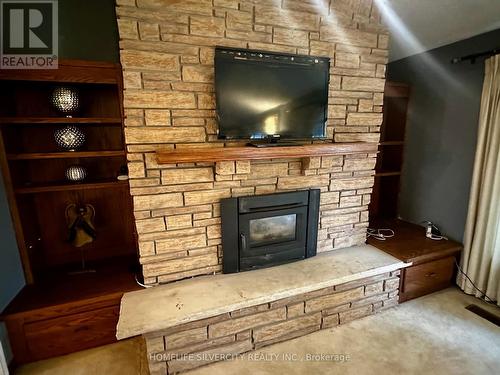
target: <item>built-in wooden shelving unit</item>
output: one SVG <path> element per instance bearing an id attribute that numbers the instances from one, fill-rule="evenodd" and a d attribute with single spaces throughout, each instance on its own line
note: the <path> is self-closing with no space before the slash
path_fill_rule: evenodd
<path id="1" fill-rule="evenodd" d="M 0 166 L 3 174 L 27 284 L 2 314 L 1 319 L 6 322 L 16 363 L 29 362 L 109 343 L 114 341 L 121 294 L 139 288 L 135 280 L 138 269 L 137 244 L 128 180 L 117 180 L 127 164 L 122 122 L 122 86 L 121 67 L 117 64 L 80 61 L 60 61 L 58 70 L 0 70 Z M 90 204 L 95 210 L 94 224 L 96 232 L 95 240 L 79 249 L 70 243 L 66 208 L 73 204 L 80 208 Z M 50 103 L 50 96 L 54 88 L 61 85 L 76 88 L 79 93 L 80 109 L 69 118 L 57 112 Z M 69 125 L 76 126 L 85 134 L 85 143 L 76 151 L 64 151 L 55 142 L 54 131 Z M 65 177 L 66 168 L 77 164 L 87 169 L 87 176 L 82 182 L 70 182 Z M 85 256 L 87 267 L 97 272 L 73 274 L 81 269 L 82 248 Z"/>

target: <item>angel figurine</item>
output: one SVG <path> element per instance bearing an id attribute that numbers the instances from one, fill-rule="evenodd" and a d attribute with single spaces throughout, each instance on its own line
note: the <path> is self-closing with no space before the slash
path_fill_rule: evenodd
<path id="1" fill-rule="evenodd" d="M 79 206 L 73 203 L 68 205 L 66 208 L 65 213 L 69 231 L 68 241 L 74 246 L 81 249 L 81 259 L 82 269 L 77 273 L 95 272 L 95 270 L 86 269 L 85 260 L 84 247 L 85 245 L 93 242 L 96 238 L 96 233 L 94 223 L 93 223 L 95 215 L 95 209 L 91 204 L 87 204 Z"/>

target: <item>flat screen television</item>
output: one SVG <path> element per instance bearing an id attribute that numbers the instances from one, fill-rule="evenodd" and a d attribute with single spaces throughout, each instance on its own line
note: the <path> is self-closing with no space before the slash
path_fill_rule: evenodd
<path id="1" fill-rule="evenodd" d="M 297 140 L 326 138 L 326 128 L 330 58 L 301 55 L 294 55 L 251 50 L 217 47 L 215 51 L 215 77 L 216 111 L 219 128 L 218 137 L 222 139 L 239 139 L 262 140 L 291 139 Z"/>

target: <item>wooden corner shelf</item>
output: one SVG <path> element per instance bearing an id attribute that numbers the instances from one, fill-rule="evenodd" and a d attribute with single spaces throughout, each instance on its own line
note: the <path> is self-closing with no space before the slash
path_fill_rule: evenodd
<path id="1" fill-rule="evenodd" d="M 108 157 L 120 157 L 125 156 L 125 150 L 117 150 L 115 151 L 84 151 L 64 152 L 42 153 L 27 153 L 11 154 L 7 154 L 7 160 L 28 160 L 51 159 L 80 158 Z"/>
<path id="2" fill-rule="evenodd" d="M 397 176 L 401 175 L 401 171 L 378 171 L 375 173 L 375 177 L 396 176 Z"/>
<path id="3" fill-rule="evenodd" d="M 0 117 L 0 124 L 3 125 L 26 124 L 70 124 L 74 125 L 81 124 L 115 124 L 121 127 L 121 121 L 122 121 L 120 117 Z"/>
<path id="4" fill-rule="evenodd" d="M 127 186 L 128 180 L 105 180 L 101 181 L 86 182 L 76 183 L 71 183 L 49 184 L 42 184 L 15 188 L 15 193 L 20 194 L 25 194 L 40 193 L 61 191 L 78 190 L 98 189 L 107 188 L 113 188 Z"/>
<path id="5" fill-rule="evenodd" d="M 100 61 L 96 62 L 86 60 L 68 59 L 59 59 L 58 69 L 4 69 L 0 70 L 0 80 L 9 80 L 39 82 L 49 82 L 68 83 L 97 84 L 116 85 L 121 84 L 121 67 L 119 63 L 113 63 Z"/>
<path id="6" fill-rule="evenodd" d="M 378 149 L 378 143 L 356 142 L 358 143 L 333 143 L 311 144 L 296 146 L 284 146 L 264 147 L 260 148 L 251 146 L 198 148 L 180 149 L 163 151 L 161 150 L 157 151 L 157 163 L 162 164 L 187 163 L 202 162 L 214 162 L 244 160 L 255 160 L 285 158 L 294 158 L 311 157 L 365 153 L 377 153 Z"/>
<path id="7" fill-rule="evenodd" d="M 403 83 L 390 81 L 386 81 L 384 93 L 383 110 L 383 120 L 380 129 L 379 151 L 375 171 L 375 179 L 369 208 L 370 226 L 376 217 L 388 217 L 395 218 L 398 214 L 398 198 L 400 187 L 401 174 L 404 156 L 407 112 L 409 103 L 410 87 Z"/>
<path id="8" fill-rule="evenodd" d="M 404 141 L 383 141 L 378 144 L 381 146 L 400 146 L 404 145 Z"/>

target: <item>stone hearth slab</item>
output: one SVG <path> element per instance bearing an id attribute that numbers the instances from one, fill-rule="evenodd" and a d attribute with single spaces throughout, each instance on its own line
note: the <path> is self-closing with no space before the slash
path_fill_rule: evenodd
<path id="1" fill-rule="evenodd" d="M 264 269 L 233 274 L 222 274 L 195 278 L 133 292 L 125 293 L 122 299 L 119 321 L 117 329 L 117 338 L 122 339 L 142 334 L 153 332 L 232 311 L 348 282 L 400 269 L 409 265 L 369 245 L 361 245 L 320 254 L 315 257 L 301 261 Z"/>

